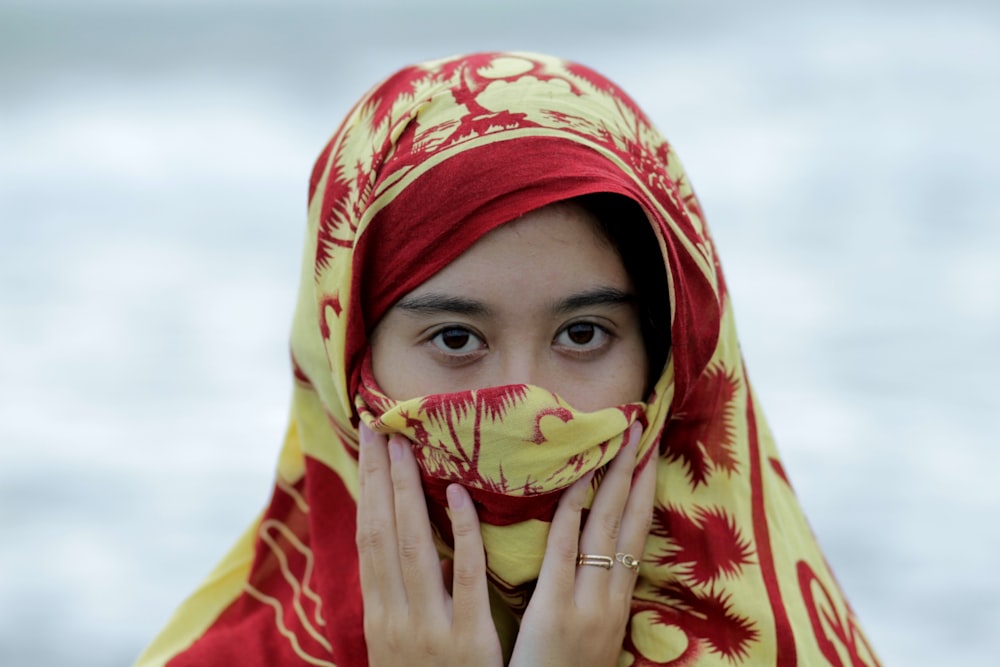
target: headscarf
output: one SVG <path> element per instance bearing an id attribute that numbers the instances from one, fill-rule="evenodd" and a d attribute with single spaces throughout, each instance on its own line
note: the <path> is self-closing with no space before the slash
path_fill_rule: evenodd
<path id="1" fill-rule="evenodd" d="M 638 463 L 658 466 L 653 524 L 647 540 L 622 651 L 622 665 L 845 665 L 871 667 L 879 664 L 821 553 L 786 477 L 740 355 L 728 290 L 701 209 L 675 153 L 633 101 L 611 82 L 586 67 L 552 57 L 523 53 L 485 53 L 434 61 L 403 69 L 376 86 L 355 106 L 317 159 L 310 182 L 307 237 L 291 343 L 294 383 L 291 416 L 269 505 L 138 661 L 140 665 L 315 665 L 344 667 L 367 664 L 355 537 L 359 419 L 381 433 L 403 433 L 413 442 L 440 554 L 450 556 L 451 540 L 443 489 L 454 480 L 469 488 L 480 517 L 497 629 L 509 647 L 538 573 L 549 523 L 561 491 L 592 470 L 599 470 L 621 450 L 624 431 L 637 419 L 644 424 Z M 488 231 L 544 205 L 591 193 L 616 193 L 639 203 L 653 227 L 666 267 L 671 331 L 668 361 L 646 401 L 583 414 L 541 387 L 515 385 L 395 401 L 381 391 L 371 371 L 368 335 L 393 303 L 455 259 Z"/>

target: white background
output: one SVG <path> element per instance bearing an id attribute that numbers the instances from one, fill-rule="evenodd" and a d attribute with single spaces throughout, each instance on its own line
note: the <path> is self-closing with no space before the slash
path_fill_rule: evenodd
<path id="1" fill-rule="evenodd" d="M 862 622 L 886 666 L 996 665 L 995 634 L 1000 625 L 999 437 L 1000 396 L 1000 5 L 994 2 L 714 2 L 566 1 L 311 2 L 6 0 L 0 7 L 0 663 L 6 667 L 128 665 L 267 500 L 290 395 L 287 342 L 304 226 L 306 189 L 311 163 L 348 108 L 372 83 L 409 62 L 465 51 L 510 48 L 550 52 L 590 64 L 630 91 L 679 150 L 708 216 L 734 296 L 748 366 L 807 514 Z"/>

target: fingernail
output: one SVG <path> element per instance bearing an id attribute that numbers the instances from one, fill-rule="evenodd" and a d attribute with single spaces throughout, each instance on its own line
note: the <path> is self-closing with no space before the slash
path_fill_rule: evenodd
<path id="1" fill-rule="evenodd" d="M 391 461 L 399 461 L 403 455 L 403 445 L 397 437 L 393 437 L 389 442 L 389 453 Z"/>
<path id="2" fill-rule="evenodd" d="M 446 491 L 449 507 L 450 509 L 455 510 L 462 509 L 465 505 L 467 500 L 467 496 L 459 485 L 453 484 L 448 486 Z"/>
<path id="3" fill-rule="evenodd" d="M 363 421 L 359 423 L 359 442 L 361 446 L 368 446 L 372 441 L 373 433 L 367 425 Z"/>

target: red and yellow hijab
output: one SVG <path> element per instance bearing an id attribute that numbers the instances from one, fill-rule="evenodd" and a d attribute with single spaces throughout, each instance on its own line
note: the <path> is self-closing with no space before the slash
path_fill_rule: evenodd
<path id="1" fill-rule="evenodd" d="M 872 667 L 878 664 L 811 533 L 785 475 L 740 355 L 729 297 L 701 210 L 675 153 L 632 100 L 608 80 L 580 65 L 530 53 L 486 53 L 435 61 L 403 69 L 370 91 L 353 109 L 317 160 L 310 183 L 307 239 L 291 343 L 295 383 L 290 420 L 269 505 L 141 657 L 138 665 L 289 665 L 350 666 L 367 664 L 355 539 L 358 419 L 381 432 L 403 432 L 413 441 L 442 557 L 449 556 L 451 539 L 443 490 L 455 480 L 469 488 L 481 518 L 498 631 L 509 646 L 544 556 L 546 530 L 561 490 L 616 456 L 628 425 L 638 419 L 646 425 L 639 456 L 657 468 L 657 499 L 621 657 L 621 665 L 844 665 Z M 598 192 L 618 193 L 639 202 L 654 228 L 666 267 L 671 327 L 668 363 L 646 402 L 582 414 L 545 389 L 520 384 L 395 402 L 381 392 L 369 367 L 367 335 L 392 304 L 453 260 L 489 230 L 550 202 Z"/>

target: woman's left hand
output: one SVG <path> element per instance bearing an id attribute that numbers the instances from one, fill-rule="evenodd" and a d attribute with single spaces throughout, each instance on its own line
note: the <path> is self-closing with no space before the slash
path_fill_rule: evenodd
<path id="1" fill-rule="evenodd" d="M 617 665 L 630 612 L 632 594 L 638 573 L 617 560 L 609 570 L 599 566 L 577 565 L 578 553 L 615 558 L 616 554 L 629 554 L 641 559 L 651 523 L 656 481 L 656 460 L 650 460 L 632 485 L 638 443 L 642 429 L 637 423 L 629 430 L 629 441 L 610 465 L 597 492 L 582 534 L 580 530 L 581 516 L 591 476 L 579 480 L 563 494 L 550 528 L 546 551 L 537 586 L 523 617 L 510 666 L 545 666 L 600 667 Z"/>

